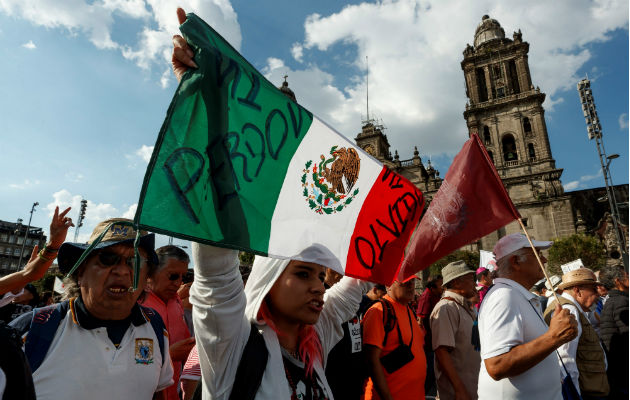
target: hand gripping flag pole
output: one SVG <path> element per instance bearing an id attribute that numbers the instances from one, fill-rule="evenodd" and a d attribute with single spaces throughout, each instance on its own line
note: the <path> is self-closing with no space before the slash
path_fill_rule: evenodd
<path id="1" fill-rule="evenodd" d="M 551 288 L 553 295 L 558 303 L 560 303 L 557 293 L 553 290 L 553 286 L 540 258 L 539 254 L 534 245 L 523 223 L 521 218 L 517 218 L 518 221 L 530 245 L 543 272 L 546 280 Z"/>

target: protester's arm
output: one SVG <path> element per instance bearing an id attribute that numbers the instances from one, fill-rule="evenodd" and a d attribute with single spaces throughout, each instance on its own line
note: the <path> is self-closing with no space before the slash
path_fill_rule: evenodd
<path id="1" fill-rule="evenodd" d="M 183 400 L 191 400 L 193 396 L 197 386 L 199 384 L 199 380 L 183 379 L 182 377 L 181 382 L 182 396 Z"/>
<path id="2" fill-rule="evenodd" d="M 238 251 L 192 243 L 192 260 L 194 267 L 195 279 L 190 291 L 190 301 L 193 306 L 193 319 L 205 396 L 212 394 L 214 398 L 221 398 L 231 390 L 235 374 L 242 352 L 250 333 L 250 324 L 245 316 L 246 299 L 243 288 L 243 284 L 239 269 Z"/>
<path id="3" fill-rule="evenodd" d="M 40 250 L 38 246 L 35 246 L 29 260 L 24 269 L 0 278 L 0 295 L 23 287 L 28 283 L 42 278 L 57 256 L 57 251 L 66 238 L 67 231 L 73 224 L 71 218 L 65 217 L 71 208 L 67 208 L 63 212 L 59 213 L 59 207 L 56 207 L 50 226 L 50 238 L 42 255 L 38 254 Z"/>
<path id="4" fill-rule="evenodd" d="M 328 353 L 343 336 L 342 324 L 351 319 L 357 312 L 363 295 L 374 285 L 371 283 L 348 277 L 344 277 L 326 292 L 324 298 L 324 304 L 322 312 L 315 327 L 320 339 L 325 361 Z"/>
<path id="5" fill-rule="evenodd" d="M 434 350 L 436 358 L 442 372 L 446 375 L 454 389 L 456 400 L 469 400 L 471 399 L 465 386 L 458 375 L 449 353 L 450 349 L 445 346 L 440 346 Z"/>
<path id="6" fill-rule="evenodd" d="M 167 400 L 166 392 L 163 390 L 155 393 L 154 392 L 153 400 Z"/>
<path id="7" fill-rule="evenodd" d="M 371 377 L 374 387 L 381 400 L 394 400 L 389 389 L 380 359 L 382 351 L 379 347 L 372 345 L 364 345 L 363 350 L 367 364 L 370 377 Z"/>
<path id="8" fill-rule="evenodd" d="M 515 346 L 505 353 L 491 358 L 484 359 L 485 367 L 488 373 L 493 379 L 498 380 L 508 377 L 519 375 L 533 367 L 544 359 L 561 345 L 575 338 L 577 334 L 577 322 L 570 314 L 568 310 L 563 310 L 557 303 L 554 315 L 551 320 L 549 328 L 545 333 L 532 341 Z"/>

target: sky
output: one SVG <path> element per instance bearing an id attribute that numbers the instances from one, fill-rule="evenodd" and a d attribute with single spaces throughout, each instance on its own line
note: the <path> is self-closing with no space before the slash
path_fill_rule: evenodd
<path id="1" fill-rule="evenodd" d="M 0 0 L 0 140 L 2 151 L 0 181 L 0 219 L 14 222 L 20 217 L 27 223 L 32 204 L 38 202 L 31 225 L 47 229 L 55 205 L 74 207 L 70 215 L 77 220 L 81 198 L 88 199 L 86 218 L 77 238 L 85 242 L 96 223 L 109 217 L 133 217 L 148 161 L 177 84 L 170 67 L 171 37 L 178 32 L 176 6 L 197 14 L 217 30 L 277 87 L 285 74 L 298 102 L 352 140 L 357 135 L 366 116 L 367 65 L 369 60 L 369 114 L 384 124 L 393 154 L 396 149 L 402 160 L 411 158 L 416 145 L 424 162 L 430 160 L 443 176 L 468 136 L 463 111 L 467 100 L 460 63 L 467 43 L 472 44 L 475 30 L 485 13 L 498 20 L 509 38 L 519 28 L 530 46 L 529 61 L 533 83 L 547 95 L 544 107 L 552 152 L 558 168 L 563 168 L 562 182 L 566 192 L 605 185 L 594 141 L 589 142 L 575 84 L 586 75 L 590 79 L 608 153 L 621 155 L 610 164 L 614 184 L 628 184 L 628 75 L 628 0 L 517 1 L 513 0 L 340 1 L 150 0 Z"/>

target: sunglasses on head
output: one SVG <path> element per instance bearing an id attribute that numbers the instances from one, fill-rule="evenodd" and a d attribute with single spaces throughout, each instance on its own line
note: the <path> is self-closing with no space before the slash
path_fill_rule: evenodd
<path id="1" fill-rule="evenodd" d="M 113 252 L 107 251 L 100 251 L 98 254 L 99 263 L 105 267 L 111 267 L 115 265 L 119 265 L 123 261 L 123 257 L 119 254 Z M 124 263 L 129 267 L 133 268 L 135 263 L 135 256 L 132 255 L 124 259 Z M 145 266 L 147 261 L 145 258 L 140 257 L 141 267 Z"/>

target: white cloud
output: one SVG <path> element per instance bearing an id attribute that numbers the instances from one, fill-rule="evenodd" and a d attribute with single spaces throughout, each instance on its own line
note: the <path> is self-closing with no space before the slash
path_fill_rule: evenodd
<path id="1" fill-rule="evenodd" d="M 41 183 L 39 180 L 32 180 L 26 179 L 21 183 L 15 183 L 9 184 L 9 188 L 16 189 L 20 190 L 28 188 L 33 186 L 38 185 Z"/>
<path id="2" fill-rule="evenodd" d="M 563 184 L 563 187 L 565 191 L 569 191 L 577 189 L 579 187 L 580 183 L 579 181 L 573 181 Z"/>
<path id="3" fill-rule="evenodd" d="M 141 145 L 143 146 L 140 149 L 136 150 L 135 154 L 140 157 L 143 161 L 147 163 L 150 161 L 152 153 L 153 153 L 154 146 Z"/>
<path id="4" fill-rule="evenodd" d="M 524 40 L 530 43 L 529 61 L 533 84 L 547 94 L 546 108 L 551 112 L 553 105 L 562 101 L 563 91 L 569 90 L 572 96 L 579 69 L 593 56 L 588 49 L 588 44 L 607 40 L 610 31 L 628 26 L 628 2 L 623 0 L 600 1 L 578 0 L 571 2 L 534 2 L 485 0 L 476 2 L 433 0 L 424 1 L 404 0 L 385 0 L 378 2 L 346 6 L 339 12 L 326 16 L 314 14 L 307 17 L 304 24 L 305 38 L 301 44 L 292 44 L 292 50 L 299 49 L 299 59 L 316 50 L 328 55 L 327 64 L 333 56 L 336 44 L 352 45 L 356 50 L 351 59 L 343 59 L 362 71 L 350 78 L 347 88 L 336 83 L 324 65 L 307 64 L 302 70 L 290 72 L 290 84 L 300 102 L 349 137 L 356 137 L 358 123 L 366 113 L 365 57 L 369 55 L 370 65 L 369 89 L 370 97 L 370 113 L 380 117 L 389 129 L 389 140 L 393 150 L 398 149 L 402 158 L 410 157 L 414 145 L 418 145 L 421 154 L 455 154 L 468 136 L 462 113 L 466 100 L 463 73 L 460 66 L 466 43 L 473 43 L 474 33 L 482 15 L 487 14 L 499 21 L 510 39 L 514 31 L 521 29 Z M 267 73 L 276 83 L 281 81 L 270 63 Z M 313 90 L 313 81 L 323 85 Z"/>
<path id="5" fill-rule="evenodd" d="M 183 7 L 187 12 L 194 12 L 217 30 L 236 48 L 241 48 L 241 34 L 236 15 L 230 3 L 224 0 L 183 0 L 176 3 L 170 0 L 68 0 L 64 1 L 50 0 L 0 0 L 0 12 L 10 16 L 24 19 L 37 26 L 65 30 L 72 36 L 84 36 L 99 49 L 120 50 L 123 56 L 135 62 L 139 67 L 147 69 L 154 65 L 163 65 L 170 62 L 171 42 L 172 35 L 179 33 L 177 17 L 175 12 L 177 6 Z M 120 17 L 137 20 L 137 24 L 144 27 L 139 36 L 138 42 L 132 45 L 123 45 L 111 39 L 114 22 Z M 163 87 L 167 85 L 163 75 L 160 82 Z"/>
<path id="6" fill-rule="evenodd" d="M 132 205 L 122 214 L 122 218 L 124 218 L 133 219 L 136 213 L 137 207 L 137 203 L 136 203 Z"/>
<path id="7" fill-rule="evenodd" d="M 618 121 L 620 130 L 625 131 L 627 131 L 629 127 L 628 113 L 623 113 L 619 116 Z"/>
<path id="8" fill-rule="evenodd" d="M 84 176 L 84 175 L 78 172 L 69 172 L 65 174 L 65 178 L 70 181 L 73 182 L 79 182 L 83 180 Z"/>
<path id="9" fill-rule="evenodd" d="M 87 241 L 94 227 L 100 222 L 107 219 L 121 216 L 126 218 L 130 214 L 132 219 L 135 212 L 135 204 L 131 206 L 126 210 L 122 211 L 113 205 L 108 203 L 97 203 L 88 199 L 85 216 L 82 227 L 80 227 L 78 241 L 83 242 Z M 45 206 L 51 218 L 54 213 L 55 207 L 58 206 L 62 210 L 68 207 L 73 207 L 69 214 L 76 224 L 80 207 L 80 203 L 83 198 L 82 195 L 73 194 L 66 189 L 62 189 L 52 194 L 53 200 Z M 68 233 L 67 240 L 73 241 L 74 227 Z"/>
<path id="10" fill-rule="evenodd" d="M 294 43 L 291 49 L 291 53 L 294 59 L 299 62 L 301 63 L 302 62 L 303 54 L 303 46 L 299 43 Z"/>
<path id="11" fill-rule="evenodd" d="M 585 187 L 585 183 L 602 177 L 603 173 L 601 169 L 598 169 L 596 173 L 584 175 L 579 178 L 579 180 L 573 181 L 563 184 L 563 188 L 568 191 L 577 189 Z"/>
<path id="12" fill-rule="evenodd" d="M 29 42 L 22 44 L 22 47 L 27 48 L 25 49 L 33 50 L 37 48 L 37 47 L 31 39 Z"/>

